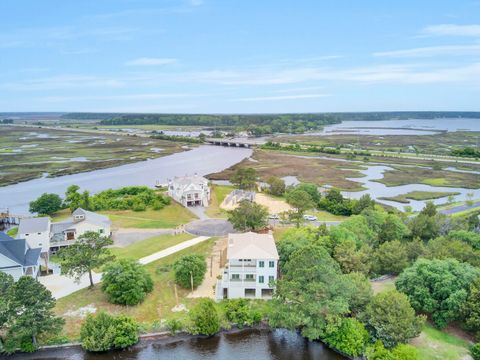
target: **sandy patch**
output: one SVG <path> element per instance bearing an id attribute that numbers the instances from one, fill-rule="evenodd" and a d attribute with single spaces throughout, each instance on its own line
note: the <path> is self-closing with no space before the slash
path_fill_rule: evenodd
<path id="1" fill-rule="evenodd" d="M 287 205 L 286 201 L 273 198 L 265 194 L 259 193 L 257 193 L 255 198 L 255 202 L 266 207 L 269 211 L 270 214 L 277 214 L 291 210 L 292 208 L 288 203 Z"/>

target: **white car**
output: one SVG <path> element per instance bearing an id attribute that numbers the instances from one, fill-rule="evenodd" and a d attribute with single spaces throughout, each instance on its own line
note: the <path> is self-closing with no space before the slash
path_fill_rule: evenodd
<path id="1" fill-rule="evenodd" d="M 279 220 L 280 218 L 278 214 L 272 214 L 267 217 L 271 220 Z"/>
<path id="2" fill-rule="evenodd" d="M 308 221 L 317 221 L 317 217 L 313 215 L 312 215 L 307 214 L 303 216 L 304 219 Z"/>

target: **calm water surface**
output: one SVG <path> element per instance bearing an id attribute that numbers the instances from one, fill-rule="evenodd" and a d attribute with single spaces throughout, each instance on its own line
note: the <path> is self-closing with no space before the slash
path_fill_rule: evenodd
<path id="1" fill-rule="evenodd" d="M 274 331 L 258 330 L 246 330 L 231 334 L 222 334 L 209 338 L 188 338 L 173 340 L 161 340 L 143 343 L 128 351 L 114 352 L 103 354 L 86 354 L 79 348 L 51 350 L 28 355 L 18 355 L 10 358 L 14 360 L 22 359 L 29 360 L 52 360 L 60 359 L 83 360 L 202 360 L 340 360 L 344 358 L 317 342 L 310 342 L 293 332 L 279 329 Z"/>
<path id="2" fill-rule="evenodd" d="M 8 208 L 12 214 L 28 214 L 28 203 L 37 198 L 43 193 L 55 193 L 63 196 L 67 187 L 73 184 L 79 185 L 82 190 L 87 190 L 94 193 L 110 188 L 119 188 L 124 186 L 141 185 L 154 186 L 157 180 L 162 183 L 166 183 L 169 178 L 196 173 L 200 175 L 204 175 L 224 170 L 251 155 L 252 149 L 214 146 L 205 145 L 192 150 L 174 154 L 150 160 L 120 166 L 111 168 L 52 178 L 42 178 L 3 187 L 0 187 L 0 209 Z"/>
<path id="3" fill-rule="evenodd" d="M 353 134 L 364 135 L 426 135 L 433 134 L 440 130 L 447 131 L 480 131 L 480 119 L 439 118 L 441 119 L 421 119 L 399 120 L 371 121 L 345 121 L 341 123 L 327 126 L 321 132 L 311 133 L 311 135 Z M 422 131 L 414 130 L 421 129 Z"/>

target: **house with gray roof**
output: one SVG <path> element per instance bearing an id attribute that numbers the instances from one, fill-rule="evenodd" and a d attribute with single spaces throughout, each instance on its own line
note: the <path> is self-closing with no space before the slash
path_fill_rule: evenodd
<path id="1" fill-rule="evenodd" d="M 42 248 L 42 253 L 48 253 L 50 245 L 51 229 L 51 222 L 49 217 L 40 217 L 36 218 L 24 218 L 20 219 L 20 221 L 16 238 L 19 239 L 25 239 L 28 243 L 31 248 Z"/>
<path id="2" fill-rule="evenodd" d="M 82 209 L 83 208 L 78 208 L 72 213 L 72 217 L 65 221 L 53 223 L 51 225 L 51 230 L 50 249 L 53 253 L 61 247 L 67 246 L 73 244 L 78 238 L 80 236 L 87 232 L 92 231 L 97 232 L 105 236 L 111 236 L 111 220 L 106 216 Z"/>
<path id="3" fill-rule="evenodd" d="M 196 174 L 192 176 L 176 177 L 168 182 L 168 194 L 176 201 L 186 207 L 189 206 L 208 206 L 210 199 L 210 194 L 209 181 L 204 177 Z"/>
<path id="4" fill-rule="evenodd" d="M 25 239 L 14 239 L 4 233 L 0 233 L 0 271 L 10 275 L 17 281 L 22 276 L 31 276 L 37 278 L 40 267 L 40 256 L 42 248 L 31 248 Z"/>

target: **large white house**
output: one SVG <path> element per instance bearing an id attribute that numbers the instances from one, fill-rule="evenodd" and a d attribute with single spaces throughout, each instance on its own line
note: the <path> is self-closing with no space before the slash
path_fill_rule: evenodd
<path id="1" fill-rule="evenodd" d="M 168 182 L 168 194 L 176 201 L 185 206 L 208 206 L 210 199 L 210 190 L 208 180 L 196 174 L 192 176 L 176 177 Z"/>
<path id="2" fill-rule="evenodd" d="M 38 218 L 25 218 L 20 220 L 20 221 L 16 238 L 19 239 L 25 239 L 31 248 L 41 248 L 43 253 L 49 252 L 51 233 L 51 223 L 49 217 L 40 217 Z"/>
<path id="3" fill-rule="evenodd" d="M 0 232 L 0 271 L 12 276 L 16 282 L 21 276 L 31 276 L 37 278 L 40 267 L 40 256 L 42 248 L 32 248 L 25 239 L 14 239 L 4 233 Z"/>
<path id="4" fill-rule="evenodd" d="M 80 236 L 89 231 L 97 232 L 105 236 L 111 236 L 111 222 L 107 216 L 99 214 L 79 208 L 72 213 L 71 219 L 62 222 L 52 223 L 51 228 L 50 250 L 54 252 L 61 247 L 73 244 L 78 238 Z"/>
<path id="5" fill-rule="evenodd" d="M 260 234 L 249 232 L 241 234 L 229 234 L 228 238 L 227 257 L 227 263 L 222 278 L 218 281 L 216 289 L 216 297 L 218 300 L 226 298 L 230 299 L 235 298 L 249 298 L 268 299 L 272 297 L 274 289 L 274 283 L 277 279 L 278 273 L 278 261 L 279 257 L 273 236 L 270 234 Z"/>

